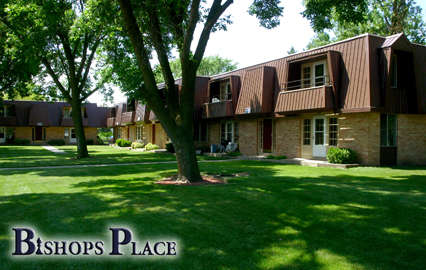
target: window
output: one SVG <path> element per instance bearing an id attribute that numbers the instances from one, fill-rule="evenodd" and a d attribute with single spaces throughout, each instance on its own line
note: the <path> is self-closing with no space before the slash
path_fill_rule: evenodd
<path id="1" fill-rule="evenodd" d="M 332 146 L 337 146 L 338 144 L 338 118 L 329 118 L 329 145 Z"/>
<path id="2" fill-rule="evenodd" d="M 69 131 L 68 127 L 67 129 L 66 127 L 64 130 L 64 139 L 68 139 L 70 134 Z"/>
<path id="3" fill-rule="evenodd" d="M 326 61 L 322 60 L 323 61 L 319 61 L 311 63 L 303 64 L 301 68 L 302 68 L 301 72 L 302 80 L 301 78 L 302 84 L 302 88 L 316 87 L 319 86 L 326 85 L 327 82 Z"/>
<path id="4" fill-rule="evenodd" d="M 64 107 L 63 112 L 63 118 L 70 118 L 71 116 L 71 107 Z"/>
<path id="5" fill-rule="evenodd" d="M 234 143 L 238 143 L 239 137 L 239 124 L 234 122 L 227 122 L 221 124 L 221 141 L 223 140 L 227 140 L 230 142 Z"/>
<path id="6" fill-rule="evenodd" d="M 136 129 L 136 139 L 137 141 L 141 141 L 143 137 L 143 128 L 144 130 L 143 126 L 137 126 Z"/>
<path id="7" fill-rule="evenodd" d="M 197 142 L 203 142 L 207 141 L 207 123 L 203 122 L 195 122 L 194 125 L 194 141 Z"/>
<path id="8" fill-rule="evenodd" d="M 381 114 L 380 123 L 380 145 L 384 147 L 395 147 L 397 144 L 397 116 L 394 114 Z"/>
<path id="9" fill-rule="evenodd" d="M 46 141 L 46 128 L 43 128 L 43 141 Z"/>
<path id="10" fill-rule="evenodd" d="M 35 128 L 32 128 L 32 141 L 35 141 Z"/>
<path id="11" fill-rule="evenodd" d="M 391 82 L 390 86 L 396 88 L 397 86 L 397 55 L 393 54 L 391 58 Z"/>
<path id="12" fill-rule="evenodd" d="M 311 145 L 311 119 L 304 119 L 303 132 L 303 145 Z"/>
<path id="13" fill-rule="evenodd" d="M 5 139 L 5 128 L 4 127 L 0 127 L 0 139 Z"/>
<path id="14" fill-rule="evenodd" d="M 232 100 L 232 95 L 230 82 L 229 81 L 227 82 L 222 82 L 220 85 L 220 101 L 223 101 Z"/>
<path id="15" fill-rule="evenodd" d="M 7 117 L 13 117 L 15 116 L 15 112 L 14 107 L 13 105 L 5 105 L 5 106 L 0 108 L 0 116 Z"/>

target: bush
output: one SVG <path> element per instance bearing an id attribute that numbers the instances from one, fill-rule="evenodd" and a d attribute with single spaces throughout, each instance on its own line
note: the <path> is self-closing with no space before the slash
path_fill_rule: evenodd
<path id="1" fill-rule="evenodd" d="M 61 139 L 57 139 L 59 140 L 56 140 L 56 145 L 60 146 L 65 145 L 65 141 Z"/>
<path id="2" fill-rule="evenodd" d="M 330 148 L 326 156 L 327 160 L 329 163 L 340 164 L 352 164 L 356 163 L 357 155 L 352 149 L 346 148 Z"/>
<path id="3" fill-rule="evenodd" d="M 172 142 L 168 143 L 166 145 L 166 150 L 171 153 L 175 153 L 175 151 L 174 146 Z"/>
<path id="4" fill-rule="evenodd" d="M 65 141 L 61 139 L 57 139 L 59 140 L 49 140 L 48 143 L 50 145 L 59 145 L 57 146 L 65 145 Z"/>
<path id="5" fill-rule="evenodd" d="M 211 152 L 211 148 L 208 146 L 201 146 L 197 148 L 203 152 L 201 153 L 210 153 Z"/>
<path id="6" fill-rule="evenodd" d="M 88 139 L 87 141 L 86 139 L 86 144 L 89 145 L 93 145 L 94 144 L 94 140 L 92 139 Z"/>
<path id="7" fill-rule="evenodd" d="M 288 158 L 284 155 L 275 156 L 273 155 L 269 155 L 268 154 L 267 159 L 272 159 L 279 160 L 286 159 Z"/>
<path id="8" fill-rule="evenodd" d="M 230 156 L 237 157 L 242 155 L 238 150 L 234 152 L 229 152 L 228 155 Z"/>
<path id="9" fill-rule="evenodd" d="M 117 139 L 116 141 L 116 145 L 120 147 L 121 147 L 121 142 L 125 140 L 123 139 Z"/>
<path id="10" fill-rule="evenodd" d="M 20 139 L 15 139 L 13 142 L 14 145 L 22 145 L 22 140 Z"/>
<path id="11" fill-rule="evenodd" d="M 159 146 L 154 144 L 149 143 L 145 146 L 145 150 L 148 151 L 159 149 Z"/>
<path id="12" fill-rule="evenodd" d="M 123 140 L 120 142 L 120 146 L 123 147 L 130 147 L 132 143 L 132 142 L 127 140 Z"/>
<path id="13" fill-rule="evenodd" d="M 26 139 L 22 140 L 22 145 L 30 145 L 30 140 Z"/>
<path id="14" fill-rule="evenodd" d="M 104 142 L 101 138 L 97 138 L 97 142 L 99 145 L 103 145 L 104 143 Z"/>
<path id="15" fill-rule="evenodd" d="M 132 150 L 133 149 L 142 148 L 144 147 L 144 144 L 142 143 L 137 142 L 133 142 L 131 145 Z"/>

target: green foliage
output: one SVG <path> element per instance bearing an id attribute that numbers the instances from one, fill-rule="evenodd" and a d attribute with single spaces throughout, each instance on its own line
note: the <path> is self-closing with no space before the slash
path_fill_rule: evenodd
<path id="1" fill-rule="evenodd" d="M 30 145 L 30 140 L 26 139 L 23 139 L 22 141 L 22 145 Z"/>
<path id="2" fill-rule="evenodd" d="M 125 140 L 123 139 L 117 139 L 115 144 L 117 144 L 115 145 L 120 147 L 121 146 L 121 142 Z"/>
<path id="3" fill-rule="evenodd" d="M 120 143 L 120 147 L 131 147 L 132 142 L 127 140 L 125 140 L 123 139 Z"/>
<path id="4" fill-rule="evenodd" d="M 293 45 L 289 51 L 287 51 L 287 55 L 291 55 L 297 53 L 297 52 L 294 47 Z"/>
<path id="5" fill-rule="evenodd" d="M 267 29 L 271 29 L 276 27 L 280 25 L 280 16 L 282 16 L 284 8 L 279 6 L 281 0 L 254 0 L 249 8 L 248 13 L 253 16 L 254 15 L 258 18 L 261 26 Z"/>
<path id="6" fill-rule="evenodd" d="M 229 156 L 237 157 L 242 155 L 238 150 L 234 152 L 229 152 L 228 155 Z"/>
<path id="7" fill-rule="evenodd" d="M 86 140 L 87 145 L 94 145 L 94 140 L 93 139 L 90 139 Z"/>
<path id="8" fill-rule="evenodd" d="M 332 25 L 329 32 L 324 30 L 316 31 L 315 35 L 307 46 L 307 49 L 311 49 L 366 33 L 374 34 L 382 36 L 387 36 L 403 32 L 411 42 L 422 44 L 426 44 L 426 24 L 423 18 L 423 12 L 420 6 L 417 6 L 413 0 L 367 0 L 368 10 L 364 14 L 364 18 L 361 22 L 355 23 L 339 19 L 339 12 L 335 11 L 329 15 Z"/>
<path id="9" fill-rule="evenodd" d="M 131 145 L 132 150 L 133 149 L 142 148 L 144 147 L 144 144 L 142 143 L 137 142 L 133 142 Z"/>
<path id="10" fill-rule="evenodd" d="M 15 139 L 13 142 L 14 145 L 22 145 L 22 140 L 20 139 Z"/>
<path id="11" fill-rule="evenodd" d="M 145 146 L 145 150 L 148 151 L 155 150 L 159 149 L 159 146 L 151 143 L 149 143 Z"/>
<path id="12" fill-rule="evenodd" d="M 202 153 L 210 153 L 211 152 L 211 148 L 207 146 L 201 146 L 196 149 L 198 149 L 202 151 Z"/>
<path id="13" fill-rule="evenodd" d="M 50 140 L 49 139 L 48 144 L 53 146 L 54 145 L 59 145 L 57 146 L 65 145 L 65 141 L 61 139 L 56 139 L 58 140 Z"/>
<path id="14" fill-rule="evenodd" d="M 268 154 L 267 159 L 272 159 L 279 160 L 286 159 L 288 158 L 284 155 L 275 156 L 273 155 L 269 155 Z"/>
<path id="15" fill-rule="evenodd" d="M 102 145 L 104 144 L 104 140 L 100 139 L 102 138 L 97 138 L 97 144 Z"/>
<path id="16" fill-rule="evenodd" d="M 166 143 L 166 150 L 171 153 L 175 153 L 175 149 L 173 144 L 171 141 L 170 143 Z"/>
<path id="17" fill-rule="evenodd" d="M 104 132 L 106 131 L 100 131 L 102 132 L 98 132 L 98 134 L 99 138 L 103 140 L 104 141 L 108 141 L 111 136 L 113 136 L 113 133 L 110 131 Z"/>
<path id="18" fill-rule="evenodd" d="M 352 164 L 356 163 L 357 155 L 352 149 L 346 148 L 330 148 L 326 156 L 327 160 L 329 163 L 340 164 Z"/>

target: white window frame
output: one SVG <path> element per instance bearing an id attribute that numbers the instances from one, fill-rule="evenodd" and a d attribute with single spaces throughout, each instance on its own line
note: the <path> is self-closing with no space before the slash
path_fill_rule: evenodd
<path id="1" fill-rule="evenodd" d="M 327 73 L 327 61 L 325 60 L 320 60 L 322 61 L 318 61 L 304 64 L 301 65 L 301 76 L 302 81 L 301 83 L 302 89 L 320 86 L 327 85 L 327 79 L 326 81 Z M 324 65 L 324 75 L 318 77 L 315 73 L 315 66 L 319 66 L 317 65 Z M 310 77 L 308 78 L 304 78 L 305 73 L 304 72 L 304 68 L 306 68 L 309 67 L 310 69 Z M 323 84 L 319 85 L 316 85 L 316 79 L 321 77 L 324 77 Z M 305 83 L 305 81 L 308 81 L 309 79 L 309 84 Z"/>
<path id="2" fill-rule="evenodd" d="M 75 132 L 75 128 L 70 128 L 70 143 L 77 143 L 77 137 Z M 73 133 L 74 131 L 75 138 L 72 138 Z"/>
<path id="3" fill-rule="evenodd" d="M 239 123 L 237 122 L 232 121 L 228 121 L 226 122 L 222 122 L 221 125 L 221 141 L 224 140 L 228 140 L 228 134 L 231 134 L 231 143 L 238 143 L 238 138 L 236 138 L 236 134 L 238 134 L 238 137 L 239 137 Z M 226 137 L 222 137 L 222 125 L 226 126 L 225 127 L 225 131 L 224 136 Z M 229 124 L 231 127 L 230 131 L 229 129 Z M 238 129 L 238 132 L 235 130 Z M 236 127 L 237 124 L 237 128 Z"/>
<path id="4" fill-rule="evenodd" d="M 232 100 L 232 93 L 231 88 L 230 81 L 220 82 L 220 101 L 225 101 Z M 227 98 L 230 96 L 231 96 L 231 98 Z"/>
<path id="5" fill-rule="evenodd" d="M 63 108 L 63 118 L 71 118 L 71 115 L 72 107 L 67 107 L 69 106 Z M 68 110 L 68 114 L 65 113 L 65 110 Z"/>

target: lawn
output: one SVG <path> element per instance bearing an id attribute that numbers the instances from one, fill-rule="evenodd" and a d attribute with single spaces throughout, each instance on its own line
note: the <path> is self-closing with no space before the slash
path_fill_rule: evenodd
<path id="1" fill-rule="evenodd" d="M 78 160 L 74 158 L 77 156 L 77 149 L 75 145 L 55 146 L 57 148 L 66 152 L 66 154 L 56 154 L 47 150 L 40 146 L 26 146 L 2 145 L 0 148 L 0 168 L 34 167 L 45 166 L 83 165 L 106 164 L 131 163 L 169 161 L 176 161 L 175 156 L 170 154 L 153 153 L 149 152 L 132 151 L 125 149 L 119 149 L 104 145 L 90 145 L 87 147 L 92 158 Z M 218 159 L 204 156 L 199 156 L 198 159 L 201 160 Z"/>
<path id="2" fill-rule="evenodd" d="M 346 170 L 307 167 L 252 161 L 231 161 L 223 163 L 200 163 L 201 171 L 211 173 L 252 172 L 249 176 L 228 179 L 229 184 L 217 186 L 189 186 L 183 187 L 154 185 L 153 182 L 176 172 L 176 164 L 165 164 L 63 169 L 16 170 L 0 171 L 0 269 L 234 269 L 426 269 L 426 167 L 378 168 L 355 168 Z M 33 227 L 45 239 L 110 239 L 109 226 L 118 225 L 132 229 L 134 236 L 140 239 L 176 239 L 180 256 L 174 259 L 118 258 L 103 257 L 48 259 L 33 257 L 17 259 L 11 256 L 14 235 L 11 227 L 22 224 Z"/>

